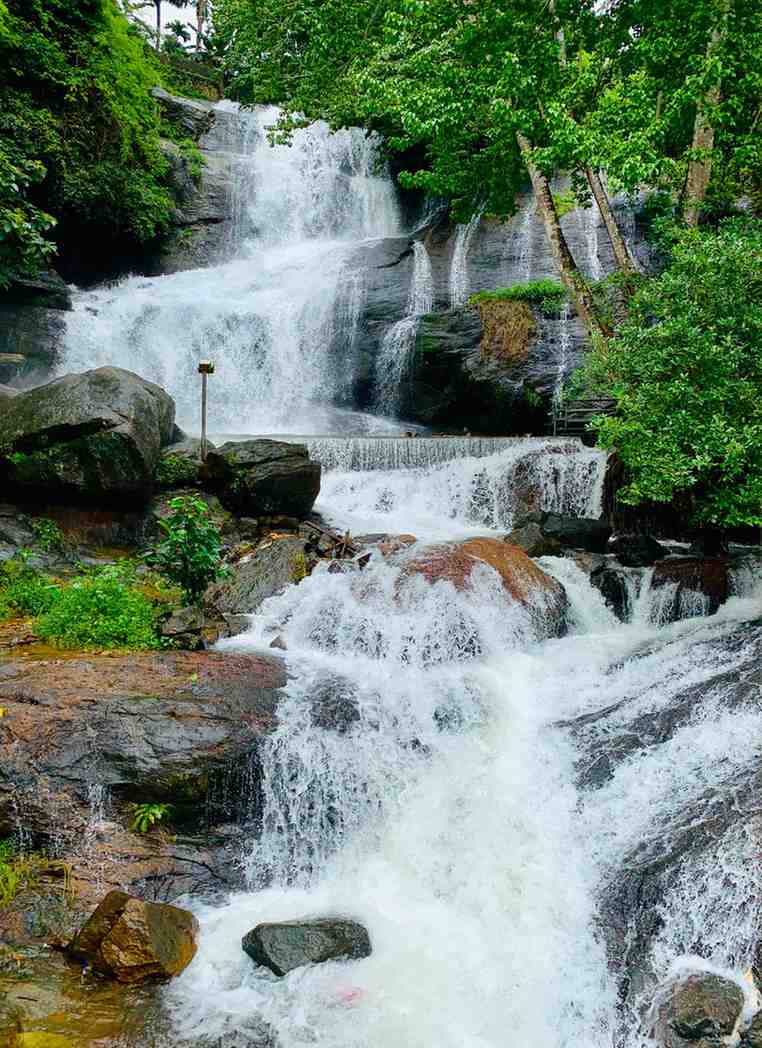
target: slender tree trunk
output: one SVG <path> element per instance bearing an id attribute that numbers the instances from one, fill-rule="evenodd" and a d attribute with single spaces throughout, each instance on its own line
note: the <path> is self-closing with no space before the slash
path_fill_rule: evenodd
<path id="1" fill-rule="evenodd" d="M 598 317 L 591 291 L 575 262 L 561 227 L 548 179 L 535 165 L 531 156 L 531 143 L 522 133 L 517 131 L 516 138 L 531 179 L 535 198 L 540 212 L 547 237 L 564 285 L 575 302 L 579 315 L 591 336 L 607 337 L 610 333 L 602 325 Z"/>
<path id="2" fill-rule="evenodd" d="M 197 35 L 197 50 L 201 50 L 201 41 L 207 16 L 207 0 L 196 0 Z"/>
<path id="3" fill-rule="evenodd" d="M 156 46 L 157 52 L 161 50 L 161 31 L 162 27 L 161 12 L 161 0 L 154 0 L 156 9 Z"/>
<path id="4" fill-rule="evenodd" d="M 694 158 L 689 161 L 684 190 L 684 205 L 683 218 L 686 224 L 694 227 L 698 225 L 703 204 L 711 177 L 712 167 L 712 152 L 715 140 L 715 128 L 706 114 L 719 104 L 721 95 L 721 87 L 719 81 L 709 89 L 703 98 L 698 101 L 693 133 L 692 150 Z M 713 30 L 707 51 L 707 61 L 711 59 L 721 44 L 724 36 L 724 21 L 722 26 Z M 725 13 L 727 18 L 728 5 L 726 5 Z"/>
<path id="5" fill-rule="evenodd" d="M 619 228 L 605 188 L 597 170 L 590 166 L 585 166 L 585 174 L 593 195 L 604 221 L 617 264 L 624 273 L 631 275 L 637 273 L 637 268 Z"/>

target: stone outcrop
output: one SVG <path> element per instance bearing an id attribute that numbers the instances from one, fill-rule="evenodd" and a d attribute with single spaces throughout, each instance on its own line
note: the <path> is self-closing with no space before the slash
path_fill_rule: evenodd
<path id="1" fill-rule="evenodd" d="M 562 549 L 579 550 L 600 554 L 606 552 L 611 531 L 607 523 L 596 519 L 577 517 L 542 511 L 522 515 L 516 519 L 513 531 L 506 537 L 506 541 L 523 549 L 531 556 L 552 555 Z M 534 549 L 542 549 L 544 552 L 532 552 L 525 543 Z"/>
<path id="2" fill-rule="evenodd" d="M 42 272 L 34 279 L 17 279 L 0 300 L 0 383 L 12 383 L 14 387 L 26 387 L 44 380 L 51 372 L 59 357 L 66 326 L 65 312 L 72 308 L 71 297 L 68 287 L 55 272 Z"/>
<path id="3" fill-rule="evenodd" d="M 313 920 L 300 920 L 261 924 L 245 935 L 242 941 L 242 948 L 256 964 L 266 967 L 276 975 L 282 976 L 303 965 L 343 959 L 360 959 L 371 955 L 371 944 L 367 930 L 357 922 L 340 917 L 329 917 Z"/>
<path id="4" fill-rule="evenodd" d="M 306 572 L 305 540 L 297 535 L 277 534 L 269 537 L 235 562 L 228 577 L 212 585 L 205 594 L 205 604 L 209 612 L 219 616 L 240 613 L 249 614 L 255 612 L 264 600 L 300 580 Z"/>
<path id="5" fill-rule="evenodd" d="M 425 547 L 404 562 L 403 578 L 421 576 L 431 583 L 446 581 L 462 592 L 469 590 L 474 570 L 480 565 L 486 565 L 498 574 L 503 589 L 508 597 L 529 610 L 543 634 L 547 636 L 561 636 L 566 628 L 567 598 L 562 586 L 532 561 L 524 551 L 501 540 L 490 538 L 473 538 L 460 542 L 441 543 Z"/>
<path id="6" fill-rule="evenodd" d="M 673 587 L 672 602 L 672 610 L 665 609 L 669 622 L 679 618 L 681 606 L 690 594 L 698 594 L 706 598 L 704 612 L 712 615 L 731 596 L 731 560 L 727 557 L 676 557 L 658 561 L 655 566 L 651 582 L 652 588 L 659 589 L 669 586 Z"/>
<path id="7" fill-rule="evenodd" d="M 174 400 L 160 388 L 128 371 L 108 366 L 79 374 L 68 375 L 10 399 L 0 417 L 0 463 L 8 494 L 19 496 L 44 496 L 46 501 L 87 501 L 105 503 L 111 501 L 136 504 L 147 501 L 154 487 L 154 473 L 162 446 L 170 441 L 174 427 Z"/>
<path id="8" fill-rule="evenodd" d="M 141 983 L 151 980 L 171 978 L 181 973 L 195 956 L 198 921 L 189 911 L 171 905 L 148 902 L 113 890 L 105 898 L 68 946 L 69 953 L 101 973 L 124 983 Z"/>
<path id="9" fill-rule="evenodd" d="M 303 518 L 310 512 L 320 489 L 321 468 L 319 463 L 311 461 L 306 448 L 300 445 L 265 439 L 226 443 L 208 454 L 203 473 L 205 484 L 218 494 L 224 505 L 234 512 L 246 517 L 256 517 L 273 513 Z"/>
<path id="10" fill-rule="evenodd" d="M 646 567 L 667 556 L 668 551 L 653 537 L 643 534 L 618 534 L 609 542 L 608 551 L 615 555 L 620 564 L 625 567 Z"/>

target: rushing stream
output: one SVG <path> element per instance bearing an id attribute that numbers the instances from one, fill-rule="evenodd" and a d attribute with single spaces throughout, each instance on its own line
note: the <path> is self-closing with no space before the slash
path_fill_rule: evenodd
<path id="1" fill-rule="evenodd" d="M 275 635 L 286 640 L 291 677 L 278 728 L 264 744 L 261 828 L 240 859 L 250 888 L 220 906 L 197 906 L 203 932 L 197 960 L 166 992 L 177 1035 L 217 1045 L 276 1044 L 328 1048 L 491 1048 L 518 1043 L 529 1048 L 633 1048 L 645 1043 L 645 1015 L 657 984 L 685 968 L 708 967 L 742 981 L 758 929 L 759 874 L 752 820 L 729 820 L 709 851 L 687 848 L 659 900 L 660 928 L 644 946 L 626 1008 L 619 1005 L 621 963 L 640 933 L 644 912 L 617 910 L 614 896 L 634 870 L 671 853 L 689 821 L 696 826 L 718 800 L 738 804 L 739 783 L 754 772 L 762 745 L 762 711 L 755 705 L 727 709 L 716 676 L 743 665 L 757 636 L 745 622 L 759 616 L 758 573 L 750 571 L 735 596 L 716 616 L 658 627 L 643 610 L 627 625 L 618 622 L 573 560 L 548 558 L 540 563 L 565 586 L 570 603 L 568 636 L 544 640 L 537 619 L 507 597 L 489 568 L 474 576 L 471 592 L 458 593 L 448 582 L 410 584 L 402 564 L 376 557 L 360 576 L 321 571 L 265 603 L 248 633 L 223 643 L 225 650 L 266 651 Z M 543 501 L 565 511 L 599 510 L 601 458 L 577 445 L 514 441 L 444 461 L 427 462 L 427 441 L 404 441 L 417 461 L 393 466 L 382 443 L 373 466 L 369 448 L 352 441 L 335 446 L 321 507 L 347 525 L 362 511 L 380 529 L 385 517 L 426 539 L 505 528 L 513 497 L 509 481 L 521 456 L 534 452 Z M 258 922 L 335 913 L 350 915 L 369 927 L 374 953 L 367 960 L 299 969 L 281 980 L 254 966 L 240 948 L 240 937 Z M 591 770 L 607 741 L 632 737 L 632 723 L 659 723 L 686 689 L 707 683 L 705 700 L 686 710 L 660 746 L 638 739 L 605 776 Z M 487 520 L 461 490 L 480 470 L 501 493 L 502 517 Z M 327 694 L 340 712 L 332 728 L 315 715 L 315 703 Z M 567 458 L 567 492 L 548 462 L 561 454 Z M 380 486 L 392 493 L 379 503 Z"/>
<path id="2" fill-rule="evenodd" d="M 762 749 L 760 690 L 737 691 L 760 645 L 760 572 L 751 560 L 736 576 L 736 594 L 710 618 L 700 597 L 688 596 L 681 621 L 662 626 L 663 600 L 644 572 L 630 596 L 630 622 L 620 623 L 572 558 L 545 558 L 540 565 L 565 586 L 568 634 L 548 640 L 539 593 L 531 609 L 509 598 L 490 567 L 475 571 L 466 590 L 407 576 L 405 566 L 424 542 L 507 533 L 519 511 L 538 508 L 593 518 L 602 513 L 605 456 L 570 439 L 389 437 L 394 421 L 344 411 L 363 287 L 350 261 L 357 243 L 403 232 L 397 200 L 374 139 L 353 131 L 331 136 L 319 125 L 300 132 L 291 148 L 266 144 L 273 111 L 237 114 L 228 107 L 238 190 L 231 262 L 154 279 L 138 278 L 78 295 L 61 369 L 68 371 L 109 363 L 127 366 L 168 388 L 177 399 L 180 424 L 196 427 L 196 361 L 215 356 L 215 418 L 222 433 L 315 434 L 305 441 L 324 470 L 318 509 L 333 526 L 354 533 L 413 534 L 419 543 L 388 561 L 376 553 L 362 573 L 330 573 L 325 566 L 264 604 L 245 634 L 221 643 L 221 650 L 268 652 L 275 637 L 285 644 L 289 681 L 277 728 L 260 746 L 262 794 L 239 865 L 246 889 L 215 905 L 187 900 L 202 921 L 199 953 L 188 969 L 162 992 L 173 1044 L 207 1048 L 507 1048 L 642 1048 L 655 992 L 682 970 L 710 969 L 736 979 L 754 1006 L 747 978 L 759 930 L 759 820 L 750 793 Z M 281 980 L 255 965 L 241 950 L 241 937 L 260 921 L 344 913 L 366 924 L 374 950 L 367 960 L 300 968 Z M 376 408 L 393 417 L 400 380 L 420 316 L 433 307 L 432 270 L 423 242 L 417 242 L 406 316 L 398 317 L 383 339 Z M 505 238 L 521 280 L 535 273 L 534 208 L 527 202 Z M 471 288 L 468 255 L 479 228 L 475 221 L 456 232 L 449 286 L 451 304 L 463 304 Z M 600 276 L 598 214 L 578 215 L 590 273 Z M 559 320 L 558 392 L 571 362 L 569 315 Z"/>

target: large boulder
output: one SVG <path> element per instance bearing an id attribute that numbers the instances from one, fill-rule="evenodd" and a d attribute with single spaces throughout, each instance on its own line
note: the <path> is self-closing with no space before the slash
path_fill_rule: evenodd
<path id="1" fill-rule="evenodd" d="M 145 502 L 150 496 L 154 482 L 154 472 L 163 446 L 170 441 L 174 428 L 175 403 L 165 391 L 131 372 L 110 366 L 78 374 L 67 375 L 6 401 L 0 420 L 0 464 L 9 491 L 17 495 L 44 495 L 47 501 Z"/>
<path id="2" fill-rule="evenodd" d="M 276 975 L 283 976 L 294 969 L 307 964 L 343 959 L 360 959 L 371 955 L 371 944 L 367 930 L 357 922 L 339 917 L 330 917 L 312 920 L 300 920 L 260 924 L 242 938 L 242 948 L 257 964 L 268 968 Z"/>
<path id="3" fill-rule="evenodd" d="M 665 1048 L 680 1048 L 687 1044 L 707 1039 L 708 1043 L 717 1043 L 732 1033 L 744 1005 L 744 994 L 737 984 L 714 974 L 702 973 L 690 976 L 670 989 L 666 999 L 658 1010 L 655 1028 L 658 1042 Z"/>
<path id="4" fill-rule="evenodd" d="M 204 471 L 205 481 L 211 489 L 217 492 L 223 504 L 234 512 L 246 517 L 279 514 L 302 518 L 309 514 L 320 490 L 321 466 L 311 460 L 305 446 L 265 439 L 238 442 L 229 442 L 208 454 Z"/>
<path id="5" fill-rule="evenodd" d="M 403 570 L 403 578 L 422 576 L 430 582 L 448 581 L 461 593 L 470 589 L 473 574 L 478 565 L 486 565 L 498 574 L 505 594 L 512 600 L 528 609 L 541 633 L 546 636 L 562 636 L 566 629 L 567 597 L 562 585 L 534 563 L 524 551 L 499 539 L 478 537 L 458 542 L 441 543 L 427 546 L 406 559 Z"/>
<path id="6" fill-rule="evenodd" d="M 186 968 L 196 953 L 197 919 L 189 912 L 172 905 L 147 902 L 120 891 L 110 891 L 69 945 L 68 950 L 75 957 L 89 964 L 93 969 L 122 983 L 140 983 L 156 979 L 166 979 L 179 974 Z"/>
<path id="7" fill-rule="evenodd" d="M 197 140 L 212 128 L 215 120 L 214 105 L 209 101 L 200 99 L 192 99 L 181 96 L 172 95 L 162 88 L 157 86 L 152 89 L 151 93 L 159 105 L 165 118 L 179 130 L 192 139 Z"/>
<path id="8" fill-rule="evenodd" d="M 713 614 L 731 595 L 731 563 L 727 557 L 678 557 L 660 561 L 655 566 L 651 582 L 652 588 L 660 590 L 670 586 L 669 607 L 663 608 L 663 619 L 673 622 L 685 616 L 693 604 L 703 614 Z"/>

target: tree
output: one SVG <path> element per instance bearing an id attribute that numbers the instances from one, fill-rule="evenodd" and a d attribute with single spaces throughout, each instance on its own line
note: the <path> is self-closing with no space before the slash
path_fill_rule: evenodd
<path id="1" fill-rule="evenodd" d="M 694 497 L 697 523 L 719 527 L 762 524 L 762 239 L 762 222 L 746 219 L 724 221 L 716 231 L 677 227 L 673 235 L 671 263 L 662 275 L 645 283 L 632 300 L 630 317 L 606 347 L 594 349 L 585 367 L 588 388 L 614 394 L 617 406 L 615 416 L 593 420 L 601 445 L 617 449 L 627 471 L 629 483 L 618 495 L 623 502 L 635 504 L 648 500 L 665 502 L 682 492 Z"/>

